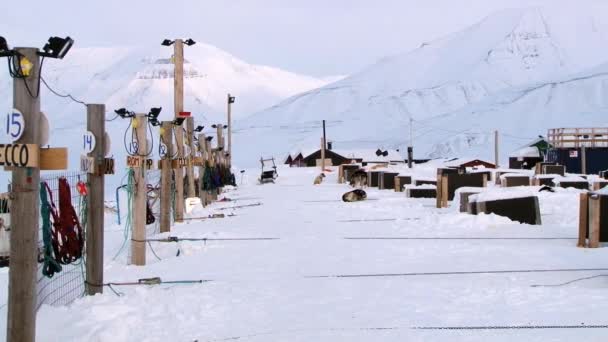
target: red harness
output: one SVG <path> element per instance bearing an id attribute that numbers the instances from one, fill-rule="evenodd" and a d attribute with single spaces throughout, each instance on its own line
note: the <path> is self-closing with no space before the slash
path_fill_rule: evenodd
<path id="1" fill-rule="evenodd" d="M 56 259 L 62 264 L 69 264 L 76 261 L 82 257 L 84 242 L 83 232 L 75 210 L 71 202 L 71 194 L 70 187 L 66 179 L 62 177 L 59 180 L 59 212 L 55 205 L 51 191 L 48 184 L 44 183 L 49 195 L 51 207 L 51 213 L 53 220 L 52 239 L 52 243 Z"/>

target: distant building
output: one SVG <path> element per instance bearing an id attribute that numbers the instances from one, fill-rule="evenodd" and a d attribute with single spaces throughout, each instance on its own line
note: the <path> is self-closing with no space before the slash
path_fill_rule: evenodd
<path id="1" fill-rule="evenodd" d="M 398 151 L 394 150 L 371 149 L 353 150 L 340 150 L 327 148 L 325 152 L 325 157 L 331 161 L 331 165 L 335 166 L 343 164 L 356 163 L 364 163 L 368 164 L 381 163 L 404 163 L 405 161 Z M 296 153 L 292 153 L 285 159 L 285 163 L 293 167 L 312 167 L 317 166 L 317 160 L 321 160 L 321 149 L 315 149 Z"/>
<path id="2" fill-rule="evenodd" d="M 546 153 L 551 146 L 546 138 L 539 136 L 539 138 L 523 146 L 509 155 L 509 169 L 533 169 L 536 164 L 544 161 Z"/>
<path id="3" fill-rule="evenodd" d="M 548 131 L 548 142 L 553 146 L 548 150 L 546 161 L 557 163 L 566 167 L 566 172 L 573 173 L 597 174 L 601 171 L 608 170 L 608 128 L 555 128 Z"/>
<path id="4" fill-rule="evenodd" d="M 449 168 L 477 168 L 481 167 L 494 169 L 496 166 L 493 162 L 485 161 L 480 159 L 462 158 L 458 158 L 447 161 L 445 165 Z"/>

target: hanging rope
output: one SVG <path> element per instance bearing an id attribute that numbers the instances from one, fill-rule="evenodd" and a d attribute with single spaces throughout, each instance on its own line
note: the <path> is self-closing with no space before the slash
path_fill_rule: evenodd
<path id="1" fill-rule="evenodd" d="M 48 199 L 46 189 L 48 185 L 44 182 L 42 182 L 39 190 L 41 203 L 41 215 L 43 224 L 42 227 L 44 250 L 44 264 L 42 270 L 43 275 L 49 278 L 53 278 L 54 274 L 62 271 L 62 267 L 56 260 L 53 254 L 52 236 L 51 227 L 51 208 Z"/>
<path id="2" fill-rule="evenodd" d="M 134 189 L 135 180 L 134 179 L 135 174 L 133 169 L 129 168 L 127 171 L 126 179 L 127 177 L 127 183 L 125 187 L 127 194 L 127 215 L 123 231 L 123 236 L 124 240 L 121 246 L 115 255 L 112 260 L 115 260 L 122 252 L 127 244 L 129 240 L 131 230 L 132 220 L 132 201 Z"/>

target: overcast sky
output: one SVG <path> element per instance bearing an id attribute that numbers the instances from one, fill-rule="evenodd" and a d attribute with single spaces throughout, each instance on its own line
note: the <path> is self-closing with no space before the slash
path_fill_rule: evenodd
<path id="1" fill-rule="evenodd" d="M 80 47 L 140 44 L 158 44 L 163 38 L 188 37 L 214 45 L 250 63 L 269 65 L 296 72 L 319 76 L 346 74 L 354 72 L 372 63 L 381 57 L 409 50 L 424 42 L 461 29 L 500 9 L 541 5 L 554 6 L 558 3 L 580 4 L 581 0 L 369 0 L 105 0 L 33 0 L 35 6 L 26 8 L 25 3 L 3 0 L 0 4 L 0 34 L 6 37 L 11 46 L 42 46 L 50 35 L 70 35 Z M 593 4 L 607 0 L 583 0 Z"/>

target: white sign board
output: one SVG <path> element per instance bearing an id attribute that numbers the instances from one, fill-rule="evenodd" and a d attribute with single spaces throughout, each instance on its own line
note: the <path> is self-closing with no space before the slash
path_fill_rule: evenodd
<path id="1" fill-rule="evenodd" d="M 86 153 L 92 153 L 96 146 L 96 141 L 95 137 L 93 133 L 89 131 L 88 131 L 83 134 L 83 151 Z"/>
<path id="2" fill-rule="evenodd" d="M 5 130 L 10 140 L 14 142 L 20 139 L 25 129 L 25 123 L 23 115 L 19 110 L 13 108 L 13 111 L 6 116 L 6 128 Z"/>

